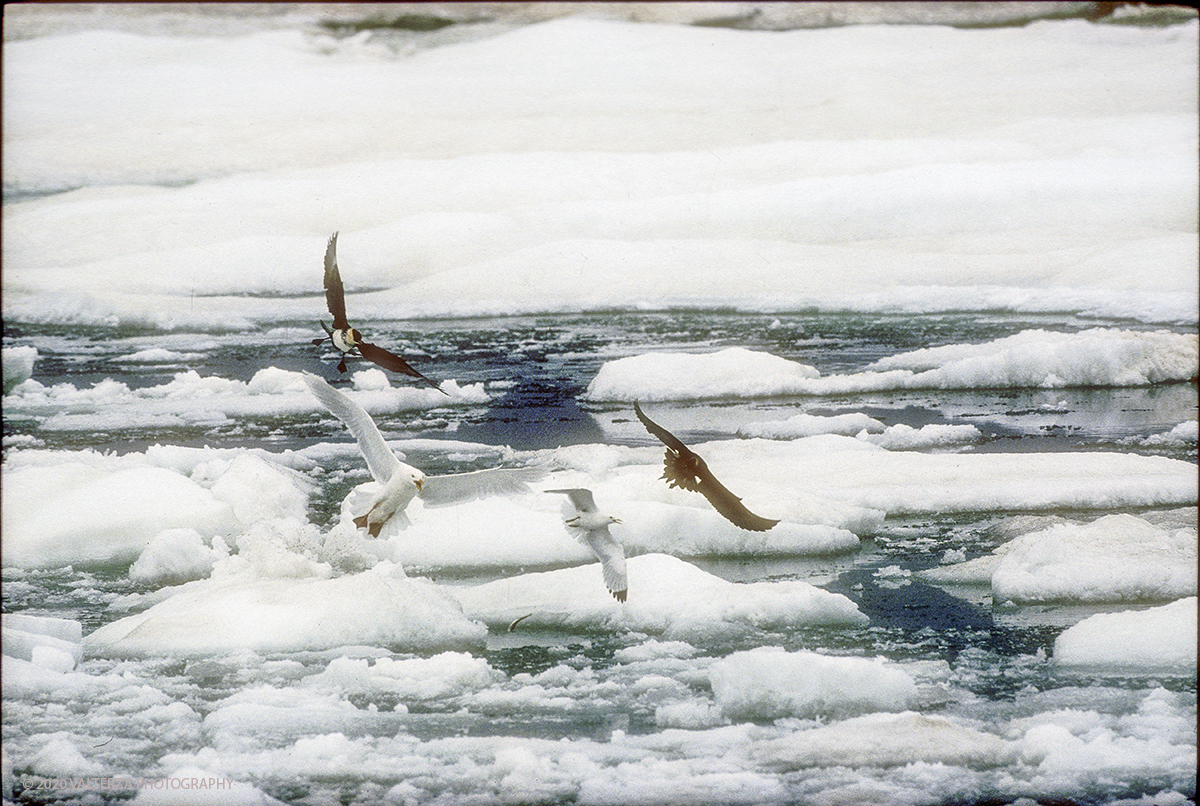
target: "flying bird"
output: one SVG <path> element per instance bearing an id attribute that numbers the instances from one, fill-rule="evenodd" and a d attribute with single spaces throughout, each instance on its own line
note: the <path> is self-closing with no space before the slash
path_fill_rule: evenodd
<path id="1" fill-rule="evenodd" d="M 663 478 L 667 480 L 670 487 L 677 487 L 702 494 L 720 514 L 740 528 L 752 531 L 765 531 L 771 529 L 779 521 L 761 517 L 748 510 L 738 497 L 722 485 L 712 474 L 703 459 L 692 451 L 672 434 L 648 418 L 635 400 L 634 409 L 638 418 L 650 433 L 666 445 Z"/>
<path id="2" fill-rule="evenodd" d="M 328 340 L 342 354 L 338 370 L 343 373 L 347 372 L 345 359 L 355 349 L 366 359 L 388 370 L 399 372 L 424 381 L 437 390 L 447 394 L 437 383 L 420 373 L 402 358 L 382 348 L 364 341 L 361 333 L 349 325 L 345 309 L 344 288 L 336 261 L 336 244 L 338 232 L 334 232 L 328 242 L 324 264 L 324 284 L 327 306 L 333 318 L 332 328 L 321 321 L 321 325 L 327 334 L 324 338 L 313 339 L 313 345 L 319 345 Z"/>
<path id="3" fill-rule="evenodd" d="M 396 515 L 405 527 L 409 522 L 404 510 L 415 496 L 433 506 L 464 502 L 484 497 L 531 492 L 526 482 L 542 477 L 545 473 L 537 468 L 495 468 L 457 474 L 428 476 L 419 469 L 400 461 L 388 447 L 372 418 L 362 407 L 315 375 L 303 373 L 304 380 L 320 403 L 345 424 L 357 441 L 372 476 L 383 488 L 373 497 L 367 511 L 353 519 L 356 527 L 366 529 L 372 537 L 378 537 L 382 527 Z"/>
<path id="4" fill-rule="evenodd" d="M 599 512 L 594 502 L 592 491 L 582 488 L 548 490 L 544 492 L 566 494 L 574 510 L 574 515 L 566 518 L 564 524 L 580 531 L 579 537 L 591 550 L 600 561 L 606 587 L 619 602 L 626 602 L 628 587 L 624 549 L 610 534 L 608 524 L 621 523 L 619 519 L 609 514 Z"/>

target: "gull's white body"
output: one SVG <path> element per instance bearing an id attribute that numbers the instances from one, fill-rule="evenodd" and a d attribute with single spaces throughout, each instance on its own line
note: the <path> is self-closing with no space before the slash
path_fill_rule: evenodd
<path id="1" fill-rule="evenodd" d="M 504 469 L 500 468 L 440 476 L 427 476 L 420 470 L 399 460 L 387 445 L 371 417 L 362 407 L 315 375 L 304 373 L 305 381 L 320 403 L 345 424 L 357 441 L 372 476 L 383 488 L 372 498 L 365 513 L 355 518 L 355 525 L 376 537 L 386 523 L 399 513 L 399 522 L 406 526 L 408 521 L 403 512 L 413 498 L 419 496 L 430 505 L 457 503 L 493 495 L 522 493 L 530 491 L 526 481 L 540 477 L 542 472 L 533 468 Z"/>
<path id="2" fill-rule="evenodd" d="M 579 539 L 586 544 L 600 561 L 606 586 L 616 599 L 622 602 L 626 601 L 628 585 L 624 552 L 622 547 L 612 536 L 608 528 L 609 524 L 621 522 L 608 513 L 601 513 L 597 508 L 590 490 L 582 488 L 547 490 L 548 493 L 562 493 L 568 495 L 570 510 L 565 512 L 565 525 L 579 531 Z"/>

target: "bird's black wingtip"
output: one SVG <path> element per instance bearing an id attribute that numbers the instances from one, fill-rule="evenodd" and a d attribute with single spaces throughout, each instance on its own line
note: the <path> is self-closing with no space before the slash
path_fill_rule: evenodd
<path id="1" fill-rule="evenodd" d="M 612 592 L 613 597 L 619 602 L 624 603 L 627 599 L 627 589 L 623 590 L 617 591 Z"/>

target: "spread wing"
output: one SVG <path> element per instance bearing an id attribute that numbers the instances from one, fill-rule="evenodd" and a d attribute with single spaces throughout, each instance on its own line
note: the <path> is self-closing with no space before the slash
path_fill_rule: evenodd
<path id="1" fill-rule="evenodd" d="M 721 484 L 708 469 L 706 463 L 673 435 L 647 417 L 635 400 L 634 409 L 639 419 L 650 433 L 662 441 L 668 449 L 664 458 L 664 477 L 670 485 L 701 493 L 720 514 L 740 528 L 752 531 L 765 531 L 773 527 L 779 521 L 760 517 L 747 509 L 739 498 Z"/>
<path id="2" fill-rule="evenodd" d="M 740 498 L 723 486 L 711 473 L 702 461 L 699 466 L 698 489 L 716 510 L 732 523 L 740 528 L 751 531 L 766 531 L 778 523 L 777 519 L 772 520 L 756 515 L 745 507 Z"/>
<path id="3" fill-rule="evenodd" d="M 395 372 L 399 372 L 424 381 L 437 390 L 448 395 L 438 384 L 419 372 L 399 356 L 375 345 L 359 341 L 357 348 L 364 358 L 384 368 Z"/>
<path id="4" fill-rule="evenodd" d="M 309 373 L 304 373 L 303 378 L 318 401 L 345 424 L 358 443 L 373 478 L 380 483 L 387 483 L 401 468 L 401 463 L 385 442 L 372 418 L 362 407 L 318 377 Z"/>
<path id="5" fill-rule="evenodd" d="M 346 315 L 343 285 L 336 261 L 336 242 L 338 233 L 336 231 L 329 239 L 325 255 L 324 270 L 324 284 L 327 306 L 333 318 L 333 329 L 338 330 L 343 330 L 349 327 Z"/>
<path id="6" fill-rule="evenodd" d="M 638 418 L 650 433 L 661 441 L 673 452 L 680 455 L 684 455 L 692 453 L 679 439 L 645 415 L 637 401 L 634 401 L 634 409 Z"/>
<path id="7" fill-rule="evenodd" d="M 611 535 L 607 526 L 602 526 L 585 532 L 582 539 L 600 561 L 605 584 L 608 589 L 618 601 L 626 602 L 628 586 L 625 557 L 622 547 Z"/>
<path id="8" fill-rule="evenodd" d="M 464 473 L 425 477 L 423 485 L 418 495 L 426 504 L 433 506 L 453 504 L 499 495 L 511 495 L 531 492 L 527 482 L 537 480 L 545 475 L 545 471 L 536 467 L 494 468 Z"/>
<path id="9" fill-rule="evenodd" d="M 568 489 L 555 489 L 545 490 L 546 493 L 559 493 L 568 495 L 569 499 L 574 507 L 580 512 L 593 512 L 597 510 L 592 493 L 589 489 L 583 488 L 572 488 Z"/>
<path id="10" fill-rule="evenodd" d="M 704 461 L 671 433 L 652 421 L 641 409 L 635 400 L 634 405 L 635 413 L 649 432 L 665 444 L 667 448 L 664 457 L 664 472 L 662 477 L 668 481 L 669 486 L 681 488 L 696 492 L 700 492 L 699 479 L 699 471 Z"/>

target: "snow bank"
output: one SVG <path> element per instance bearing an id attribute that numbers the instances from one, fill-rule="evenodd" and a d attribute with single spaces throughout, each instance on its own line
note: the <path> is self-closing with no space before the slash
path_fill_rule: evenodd
<path id="1" fill-rule="evenodd" d="M 822 716 L 846 716 L 867 712 L 904 710 L 917 693 L 916 684 L 908 674 L 877 659 L 826 656 L 811 652 L 788 652 L 772 647 L 762 647 L 745 652 L 736 652 L 713 665 L 708 672 L 716 703 L 724 715 L 735 720 L 770 720 L 783 717 L 816 718 Z"/>
<path id="2" fill-rule="evenodd" d="M 1144 610 L 1094 615 L 1067 629 L 1055 639 L 1053 654 L 1054 662 L 1060 666 L 1097 668 L 1121 672 L 1126 671 L 1160 672 L 1166 670 L 1177 672 L 1194 672 L 1197 661 L 1197 598 L 1193 596 L 1169 604 Z"/>
<path id="3" fill-rule="evenodd" d="M 903 353 L 876 362 L 859 374 L 822 376 L 813 368 L 763 353 L 734 348 L 710 354 L 652 353 L 606 361 L 588 387 L 586 398 L 599 401 L 652 401 L 841 394 L 860 392 L 913 389 L 1053 388 L 1073 386 L 1138 386 L 1194 379 L 1200 354 L 1196 335 L 1157 331 L 1152 332 L 1097 328 L 1073 334 L 1031 330 L 983 344 L 952 345 Z"/>
<path id="4" fill-rule="evenodd" d="M 293 652 L 359 645 L 388 647 L 401 651 L 427 651 L 481 646 L 486 629 L 466 619 L 453 599 L 425 580 L 407 578 L 391 563 L 383 563 L 365 572 L 333 578 L 315 576 L 247 578 L 245 574 L 222 575 L 193 583 L 147 610 L 106 625 L 85 637 L 84 645 L 90 653 L 112 656 L 166 655 L 201 656 L 249 649 L 260 652 Z"/>
<path id="5" fill-rule="evenodd" d="M 598 563 L 554 571 L 520 575 L 477 586 L 446 589 L 462 603 L 465 614 L 500 630 L 518 618 L 524 617 L 517 629 L 563 629 L 589 631 L 630 630 L 657 634 L 671 640 L 701 641 L 802 626 L 863 625 L 867 620 L 852 602 L 840 595 L 828 593 L 801 581 L 761 582 L 742 584 L 728 582 L 675 558 L 658 554 L 628 558 L 629 596 L 627 603 L 617 603 L 604 587 Z"/>

